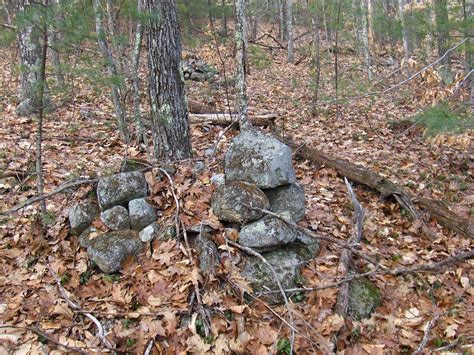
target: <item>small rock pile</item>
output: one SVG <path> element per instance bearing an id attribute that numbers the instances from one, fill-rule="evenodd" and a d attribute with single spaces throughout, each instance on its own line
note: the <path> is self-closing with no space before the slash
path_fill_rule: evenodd
<path id="1" fill-rule="evenodd" d="M 100 179 L 97 188 L 97 199 L 90 199 L 77 203 L 69 212 L 69 218 L 72 234 L 80 234 L 80 245 L 86 248 L 90 258 L 94 261 L 103 272 L 110 273 L 118 271 L 124 258 L 130 254 L 137 255 L 142 249 L 143 243 L 151 240 L 157 235 L 159 228 L 156 222 L 156 214 L 154 208 L 147 201 L 148 187 L 144 174 L 139 171 L 131 171 L 117 174 Z M 90 239 L 89 237 L 91 224 L 100 214 L 101 221 L 112 231 Z"/>
<path id="2" fill-rule="evenodd" d="M 297 182 L 293 167 L 290 148 L 278 140 L 257 130 L 252 129 L 243 132 L 233 139 L 225 155 L 225 179 L 213 194 L 212 201 L 213 213 L 222 221 L 242 225 L 238 239 L 240 244 L 258 251 L 273 266 L 283 287 L 288 288 L 296 287 L 300 278 L 299 271 L 302 264 L 315 256 L 319 249 L 318 241 L 301 233 L 274 216 L 266 215 L 262 210 L 269 210 L 297 222 L 305 216 L 305 197 L 303 189 Z M 256 257 L 245 257 L 242 274 L 250 281 L 255 292 L 268 291 L 276 291 L 265 298 L 271 302 L 281 302 L 282 296 L 278 291 L 277 283 L 269 267 Z"/>

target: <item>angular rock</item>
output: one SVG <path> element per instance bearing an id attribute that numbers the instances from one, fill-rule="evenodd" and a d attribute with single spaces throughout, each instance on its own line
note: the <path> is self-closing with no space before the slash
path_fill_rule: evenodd
<path id="1" fill-rule="evenodd" d="M 227 181 L 231 181 L 240 180 L 255 184 L 261 188 L 271 188 L 295 182 L 295 173 L 292 164 L 292 157 L 290 148 L 275 138 L 256 130 L 249 130 L 241 133 L 233 139 L 225 155 L 225 172 Z"/>
<path id="2" fill-rule="evenodd" d="M 115 206 L 103 212 L 102 212 L 100 217 L 102 221 L 106 226 L 112 230 L 123 230 L 130 229 L 130 221 L 129 214 L 126 208 L 122 206 Z"/>
<path id="3" fill-rule="evenodd" d="M 154 209 L 145 199 L 141 198 L 139 199 L 135 199 L 129 202 L 129 213 L 131 224 L 132 229 L 138 231 L 142 230 L 144 228 L 149 225 L 156 220 L 156 214 Z"/>
<path id="4" fill-rule="evenodd" d="M 285 185 L 270 189 L 263 190 L 270 202 L 270 211 L 280 214 L 285 212 L 289 213 L 291 219 L 296 222 L 300 221 L 305 216 L 305 196 L 303 188 L 297 182 L 292 184 Z"/>
<path id="5" fill-rule="evenodd" d="M 106 273 L 113 273 L 119 271 L 121 267 L 121 264 L 128 255 L 136 255 L 143 249 L 143 244 L 138 236 L 138 232 L 130 230 L 120 230 L 106 233 L 93 239 L 88 243 L 87 250 L 90 259 L 95 262 L 102 271 Z"/>
<path id="6" fill-rule="evenodd" d="M 315 257 L 318 253 L 320 249 L 320 244 L 319 240 L 308 236 L 298 231 L 297 236 L 295 242 L 289 247 L 291 248 L 295 247 L 300 255 L 305 257 L 305 262 Z"/>
<path id="7" fill-rule="evenodd" d="M 128 172 L 116 174 L 105 178 L 100 179 L 97 188 L 97 194 L 100 207 L 105 210 L 117 205 L 123 205 L 132 200 L 146 196 L 148 191 L 148 187 L 144 174 L 138 171 Z"/>
<path id="8" fill-rule="evenodd" d="M 139 236 L 142 242 L 148 242 L 154 240 L 159 234 L 160 230 L 160 226 L 155 222 L 154 222 L 140 231 Z"/>
<path id="9" fill-rule="evenodd" d="M 225 174 L 215 174 L 217 175 L 213 175 L 210 179 L 211 184 L 216 186 L 219 187 L 224 185 L 225 183 Z"/>
<path id="10" fill-rule="evenodd" d="M 247 257 L 244 261 L 243 268 L 241 273 L 250 283 L 255 294 L 269 302 L 274 304 L 283 302 L 283 297 L 279 291 L 278 285 L 274 275 L 269 267 L 263 261 L 256 257 Z M 282 249 L 262 254 L 262 255 L 272 266 L 284 290 L 285 289 L 297 287 L 300 277 L 300 268 L 305 259 L 296 250 L 290 249 Z M 264 295 L 258 293 L 266 291 L 278 291 Z"/>
<path id="11" fill-rule="evenodd" d="M 246 222 L 256 220 L 263 216 L 263 212 L 258 211 L 245 206 L 246 205 L 263 209 L 268 209 L 269 205 L 268 199 L 262 191 L 255 185 L 240 181 L 235 181 L 226 184 L 218 188 L 214 193 L 212 197 L 212 206 L 213 212 L 221 221 L 236 222 Z"/>
<path id="12" fill-rule="evenodd" d="M 379 289 L 367 278 L 362 278 L 360 279 L 356 279 L 350 282 L 349 287 L 349 295 L 348 314 L 354 319 L 359 321 L 365 318 L 370 318 L 371 315 L 380 304 L 381 302 L 381 297 Z"/>
<path id="13" fill-rule="evenodd" d="M 252 248 L 259 252 L 272 250 L 290 243 L 296 240 L 298 232 L 276 217 L 271 216 L 267 216 L 262 219 L 247 225 L 242 228 L 239 235 L 239 243 L 244 246 Z"/>
<path id="14" fill-rule="evenodd" d="M 90 226 L 93 221 L 99 214 L 99 209 L 97 204 L 95 201 L 87 200 L 78 202 L 78 203 L 71 208 L 69 212 L 69 220 L 72 234 L 80 234 Z"/>

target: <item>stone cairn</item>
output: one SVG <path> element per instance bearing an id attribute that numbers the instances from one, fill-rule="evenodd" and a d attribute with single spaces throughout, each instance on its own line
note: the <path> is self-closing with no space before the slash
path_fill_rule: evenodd
<path id="1" fill-rule="evenodd" d="M 214 178 L 215 183 L 219 185 L 212 197 L 212 211 L 220 221 L 241 227 L 238 238 L 239 243 L 260 253 L 274 268 L 284 289 L 297 287 L 301 279 L 299 272 L 302 265 L 316 255 L 319 250 L 319 242 L 294 229 L 278 218 L 264 213 L 260 209 L 269 210 L 295 222 L 301 221 L 305 214 L 305 197 L 303 189 L 297 182 L 292 162 L 292 157 L 290 148 L 275 138 L 256 130 L 251 129 L 240 134 L 232 140 L 225 155 L 225 179 Z M 264 296 L 267 300 L 274 303 L 281 302 L 282 298 L 274 276 L 269 267 L 258 258 L 253 256 L 244 258 L 242 273 L 251 283 L 256 294 L 266 291 L 275 291 Z"/>
<path id="2" fill-rule="evenodd" d="M 80 245 L 86 248 L 90 258 L 103 272 L 112 273 L 119 271 L 124 258 L 129 255 L 136 255 L 143 250 L 143 244 L 152 240 L 158 233 L 159 227 L 156 221 L 156 212 L 146 199 L 148 192 L 148 186 L 144 174 L 139 171 L 132 171 L 117 174 L 100 179 L 97 188 L 97 198 L 89 199 L 79 202 L 69 210 L 69 219 L 72 233 L 79 235 Z M 101 220 L 111 231 L 90 239 L 91 229 L 91 223 L 100 215 Z"/>

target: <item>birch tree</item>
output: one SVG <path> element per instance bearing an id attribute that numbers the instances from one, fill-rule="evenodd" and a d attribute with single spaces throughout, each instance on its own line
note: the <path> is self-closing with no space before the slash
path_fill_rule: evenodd
<path id="1" fill-rule="evenodd" d="M 245 0 L 236 0 L 235 4 L 236 16 L 236 26 L 235 30 L 236 50 L 235 60 L 236 66 L 236 87 L 238 95 L 238 113 L 239 123 L 241 130 L 249 128 L 250 124 L 248 118 L 248 103 L 246 83 L 246 59 L 245 22 Z"/>
<path id="2" fill-rule="evenodd" d="M 158 161 L 165 162 L 187 158 L 191 157 L 191 145 L 188 115 L 185 93 L 184 79 L 181 68 L 181 42 L 179 25 L 177 15 L 177 6 L 175 0 L 144 0 L 144 7 L 147 13 L 147 36 L 149 87 L 152 127 L 153 131 L 154 158 Z"/>
<path id="3" fill-rule="evenodd" d="M 293 30 L 293 18 L 292 20 L 293 15 L 292 14 L 293 0 L 287 0 L 287 35 L 288 39 L 287 50 L 288 51 L 287 56 L 287 60 L 289 63 L 293 63 L 294 59 L 294 51 Z"/>

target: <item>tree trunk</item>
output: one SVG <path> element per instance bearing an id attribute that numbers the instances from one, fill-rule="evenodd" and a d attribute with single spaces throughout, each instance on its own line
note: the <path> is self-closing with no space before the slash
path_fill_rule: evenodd
<path id="1" fill-rule="evenodd" d="M 404 0 L 398 0 L 399 9 L 399 19 L 401 23 L 402 29 L 402 37 L 404 52 L 404 54 L 406 58 L 411 56 L 411 48 L 409 40 L 409 35 L 406 18 L 404 12 Z"/>
<path id="2" fill-rule="evenodd" d="M 98 44 L 102 55 L 107 67 L 108 73 L 112 80 L 111 88 L 112 90 L 112 97 L 117 118 L 119 131 L 124 142 L 128 142 L 129 139 L 128 134 L 125 111 L 120 98 L 120 89 L 118 85 L 114 83 L 119 76 L 115 62 L 107 42 L 103 24 L 103 15 L 101 9 L 100 0 L 94 0 L 92 1 L 94 12 L 95 22 Z"/>
<path id="3" fill-rule="evenodd" d="M 179 25 L 177 15 L 176 0 L 145 0 L 144 5 L 147 12 L 147 23 L 148 31 L 147 36 L 149 79 L 149 89 L 153 134 L 154 156 L 157 161 L 164 162 L 189 158 L 191 154 L 191 145 L 189 124 L 186 103 L 184 79 L 181 68 L 181 43 Z"/>
<path id="4" fill-rule="evenodd" d="M 17 116 L 26 116 L 34 112 L 38 106 L 38 93 L 37 86 L 39 79 L 39 71 L 41 64 L 41 49 L 39 41 L 39 35 L 40 31 L 37 25 L 29 23 L 22 26 L 18 35 L 21 63 L 20 86 L 20 102 L 16 109 Z M 19 6 L 20 15 L 29 11 L 32 5 L 29 0 L 21 0 Z"/>
<path id="5" fill-rule="evenodd" d="M 367 4 L 370 3 L 370 0 L 360 0 L 361 12 L 361 36 L 364 54 L 366 71 L 369 82 L 372 79 L 371 62 L 369 29 L 368 12 L 365 8 L 368 8 Z"/>
<path id="6" fill-rule="evenodd" d="M 279 10 L 279 34 L 280 40 L 286 40 L 287 38 L 287 30 L 285 16 L 285 0 L 278 0 Z"/>
<path id="7" fill-rule="evenodd" d="M 294 0 L 287 0 L 287 23 L 288 41 L 287 52 L 288 50 L 287 56 L 287 60 L 290 64 L 294 62 L 294 50 L 293 31 L 293 27 L 292 20 L 293 22 L 292 8 L 293 6 L 292 1 Z"/>
<path id="8" fill-rule="evenodd" d="M 449 30 L 448 16 L 447 5 L 447 0 L 434 0 L 435 8 L 435 16 L 437 37 L 438 57 L 442 57 L 446 52 L 449 48 L 449 40 L 448 42 Z M 444 75 L 443 79 L 445 79 L 449 72 L 450 55 L 449 54 L 440 62 L 442 66 L 442 71 Z"/>
<path id="9" fill-rule="evenodd" d="M 318 19 L 316 14 L 312 20 L 313 47 L 312 67 L 314 75 L 314 85 L 313 100 L 313 104 L 316 105 L 318 100 L 319 95 L 320 77 L 321 70 L 320 51 L 320 36 L 318 24 Z"/>
<path id="10" fill-rule="evenodd" d="M 248 103 L 246 83 L 246 54 L 245 31 L 245 0 L 236 0 L 236 28 L 235 32 L 236 44 L 236 54 L 235 58 L 236 64 L 236 86 L 238 97 L 239 124 L 242 131 L 250 127 L 250 123 L 248 119 Z"/>
<path id="11" fill-rule="evenodd" d="M 227 20 L 226 5 L 225 0 L 222 0 L 223 17 L 222 28 L 222 36 L 227 37 L 228 35 Z"/>

